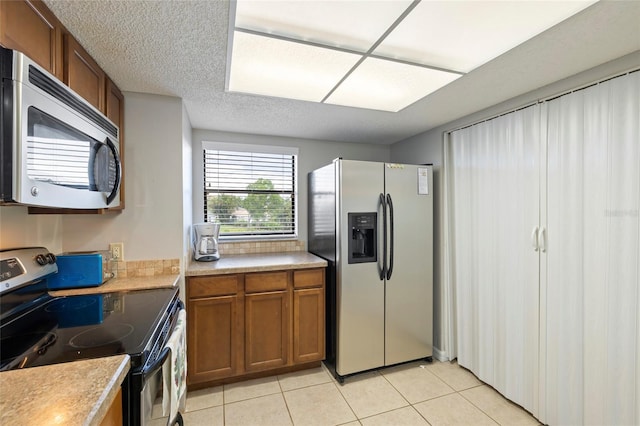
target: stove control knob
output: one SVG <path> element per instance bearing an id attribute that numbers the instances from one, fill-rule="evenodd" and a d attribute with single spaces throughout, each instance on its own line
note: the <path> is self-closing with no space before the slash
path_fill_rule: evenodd
<path id="1" fill-rule="evenodd" d="M 46 254 L 47 262 L 50 264 L 55 264 L 56 262 L 56 256 L 52 253 L 48 253 Z"/>
<path id="2" fill-rule="evenodd" d="M 38 264 L 42 266 L 46 265 L 48 262 L 47 257 L 43 254 L 39 254 L 37 255 L 36 255 L 35 259 Z"/>

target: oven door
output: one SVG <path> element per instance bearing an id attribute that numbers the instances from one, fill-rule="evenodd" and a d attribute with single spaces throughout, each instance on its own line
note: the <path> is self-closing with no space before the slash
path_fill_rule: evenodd
<path id="1" fill-rule="evenodd" d="M 124 423 L 134 426 L 151 424 L 152 420 L 156 424 L 162 417 L 168 422 L 168 416 L 163 416 L 161 392 L 163 385 L 163 367 L 170 359 L 171 351 L 165 346 L 172 334 L 168 333 L 161 333 L 161 338 L 153 345 L 161 350 L 151 350 L 151 358 L 144 366 L 133 371 L 129 374 L 128 396 L 125 400 L 129 419 Z M 180 310 L 184 309 L 183 301 L 178 301 L 177 310 L 171 314 L 171 318 L 166 322 L 169 331 L 173 331 Z"/>

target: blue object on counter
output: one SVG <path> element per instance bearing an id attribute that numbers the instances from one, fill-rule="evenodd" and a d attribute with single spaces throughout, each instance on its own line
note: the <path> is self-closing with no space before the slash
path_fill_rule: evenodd
<path id="1" fill-rule="evenodd" d="M 109 273 L 105 271 L 105 259 L 101 253 L 77 253 L 61 254 L 57 256 L 58 273 L 54 274 L 47 278 L 47 289 L 61 289 L 74 288 L 93 287 L 98 286 L 111 277 L 105 275 Z"/>

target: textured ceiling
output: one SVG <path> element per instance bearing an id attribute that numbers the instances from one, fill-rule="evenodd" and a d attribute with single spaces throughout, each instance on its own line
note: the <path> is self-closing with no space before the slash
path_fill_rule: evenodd
<path id="1" fill-rule="evenodd" d="M 142 92 L 180 97 L 184 100 L 193 128 L 338 141 L 390 144 L 551 83 L 640 49 L 640 0 L 601 1 L 475 70 L 399 112 L 395 113 L 225 92 L 225 82 L 230 3 L 226 1 L 155 1 L 112 0 L 90 1 L 68 0 L 43 0 L 123 91 Z"/>

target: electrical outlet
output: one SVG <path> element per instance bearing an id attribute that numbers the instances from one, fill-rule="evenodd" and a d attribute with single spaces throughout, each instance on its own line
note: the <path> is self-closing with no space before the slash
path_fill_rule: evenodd
<path id="1" fill-rule="evenodd" d="M 112 243 L 108 245 L 111 253 L 112 259 L 117 260 L 119 261 L 124 259 L 124 250 L 123 243 Z"/>

